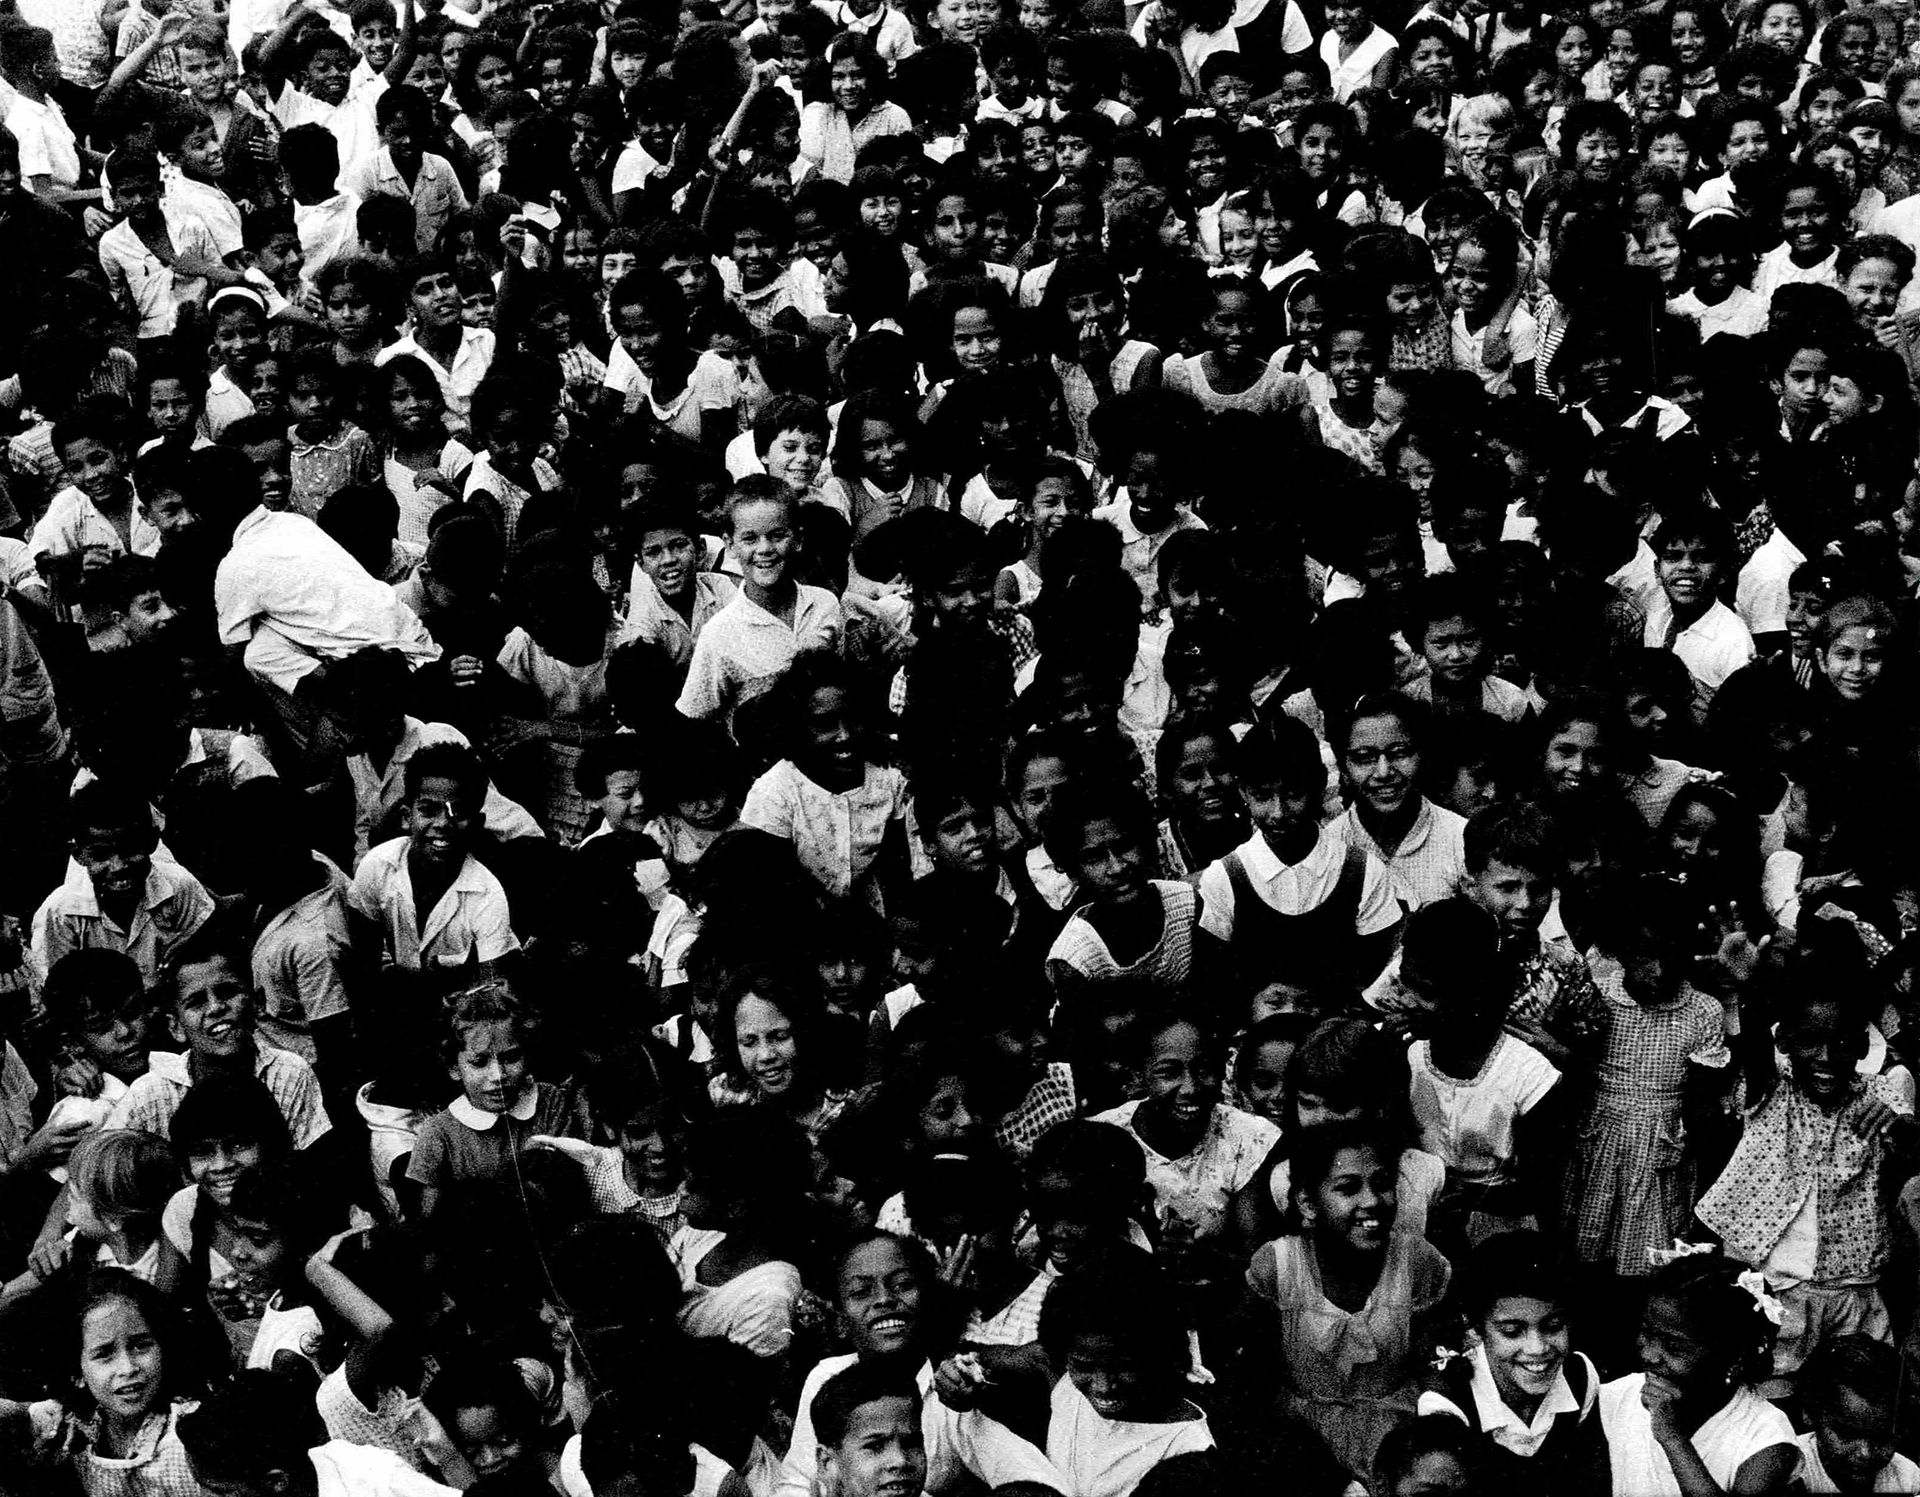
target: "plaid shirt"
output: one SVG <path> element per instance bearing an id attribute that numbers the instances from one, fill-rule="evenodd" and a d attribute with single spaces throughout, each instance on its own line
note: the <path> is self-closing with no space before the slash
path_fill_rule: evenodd
<path id="1" fill-rule="evenodd" d="M 988 618 L 988 627 L 1007 647 L 1011 669 L 1015 677 L 1039 656 L 1032 624 L 1025 615 L 996 609 Z M 908 699 L 907 669 L 903 668 L 895 672 L 889 691 L 889 712 L 897 718 L 904 713 Z"/>
<path id="2" fill-rule="evenodd" d="M 1054 1061 L 1046 1066 L 1046 1074 L 1034 1083 L 1020 1105 L 994 1128 L 995 1143 L 1018 1160 L 1024 1161 L 1041 1138 L 1054 1127 L 1079 1115 L 1071 1067 Z"/>
<path id="3" fill-rule="evenodd" d="M 332 1129 L 312 1066 L 295 1054 L 256 1042 L 253 1074 L 264 1084 L 285 1118 L 295 1149 L 305 1149 Z M 168 1137 L 173 1116 L 192 1083 L 187 1054 L 155 1051 L 149 1055 L 149 1071 L 134 1081 L 107 1121 L 108 1128 L 129 1128 Z"/>

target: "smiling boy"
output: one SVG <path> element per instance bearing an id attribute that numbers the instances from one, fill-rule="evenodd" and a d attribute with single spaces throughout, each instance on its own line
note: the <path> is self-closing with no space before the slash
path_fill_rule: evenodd
<path id="1" fill-rule="evenodd" d="M 1725 518 L 1701 505 L 1665 517 L 1651 540 L 1662 592 L 1649 607 L 1643 643 L 1649 648 L 1672 650 L 1687 667 L 1695 683 L 1694 716 L 1703 723 L 1710 702 L 1724 680 L 1755 658 L 1754 639 L 1738 615 L 1717 597 L 1718 586 L 1733 552 L 1733 540 Z"/>

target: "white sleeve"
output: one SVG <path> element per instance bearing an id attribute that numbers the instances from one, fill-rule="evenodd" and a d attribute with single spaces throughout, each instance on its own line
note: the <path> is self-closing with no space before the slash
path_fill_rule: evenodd
<path id="1" fill-rule="evenodd" d="M 1391 892 L 1384 867 L 1373 854 L 1366 854 L 1361 900 L 1356 915 L 1356 932 L 1364 936 L 1380 934 L 1399 922 L 1402 917 L 1400 907 Z"/>
<path id="2" fill-rule="evenodd" d="M 726 673 L 724 660 L 711 643 L 712 631 L 709 627 L 696 638 L 686 680 L 675 707 L 685 717 L 696 720 L 710 718 L 722 712 L 725 706 Z"/>
<path id="3" fill-rule="evenodd" d="M 1287 0 L 1282 28 L 1281 47 L 1283 53 L 1290 55 L 1309 51 L 1313 48 L 1314 38 L 1311 28 L 1295 0 Z"/>
<path id="4" fill-rule="evenodd" d="M 739 815 L 740 825 L 762 831 L 789 841 L 795 840 L 795 829 L 788 799 L 783 793 L 783 780 L 776 765 L 756 779 L 747 793 Z"/>
<path id="5" fill-rule="evenodd" d="M 1525 1115 L 1541 1102 L 1560 1080 L 1560 1072 L 1539 1052 L 1521 1041 L 1509 1040 L 1508 1049 L 1516 1057 L 1508 1083 L 1518 1114 Z"/>
<path id="6" fill-rule="evenodd" d="M 927 1454 L 931 1473 L 937 1454 L 960 1465 L 990 1488 L 1028 1482 L 1066 1495 L 1075 1491 L 1073 1485 L 1040 1450 L 999 1423 L 976 1410 L 958 1414 L 933 1397 L 923 1405 L 923 1426 L 927 1433 Z"/>
<path id="7" fill-rule="evenodd" d="M 1216 861 L 1202 871 L 1198 884 L 1201 901 L 1200 928 L 1223 941 L 1231 941 L 1234 924 L 1234 892 L 1223 863 Z"/>
<path id="8" fill-rule="evenodd" d="M 1739 573 L 1736 594 L 1736 611 L 1752 635 L 1761 635 L 1784 632 L 1786 628 L 1786 610 L 1789 600 L 1789 575 L 1784 575 L 1763 549 L 1747 561 Z"/>

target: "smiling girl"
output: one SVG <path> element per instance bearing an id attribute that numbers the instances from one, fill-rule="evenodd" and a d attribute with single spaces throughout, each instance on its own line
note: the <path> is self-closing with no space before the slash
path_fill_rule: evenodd
<path id="1" fill-rule="evenodd" d="M 846 1107 L 850 1094 L 827 1089 L 822 1076 L 826 1046 L 821 1034 L 823 1017 L 817 1000 L 771 971 L 750 969 L 736 973 L 723 989 L 715 1022 L 715 1050 L 721 1069 L 708 1085 L 710 1099 L 719 1107 L 759 1106 L 797 1122 L 805 1137 L 817 1140 Z M 683 1197 L 684 1219 L 694 1224 L 693 1210 Z M 691 1177 L 686 1191 L 693 1194 Z"/>
<path id="2" fill-rule="evenodd" d="M 1418 788 L 1422 770 L 1420 741 L 1429 716 L 1417 704 L 1399 693 L 1372 693 L 1361 697 L 1348 721 L 1332 737 L 1350 807 L 1331 829 L 1343 845 L 1364 850 L 1385 867 L 1389 889 L 1404 909 L 1411 910 L 1454 894 L 1465 877 L 1464 818 L 1429 801 Z"/>
<path id="3" fill-rule="evenodd" d="M 801 113 L 800 154 L 817 165 L 825 178 L 845 183 L 853 178 L 855 158 L 863 146 L 881 137 L 909 133 L 913 123 L 906 110 L 884 99 L 882 92 L 888 72 L 870 39 L 848 33 L 835 38 L 826 49 L 831 100 L 808 104 Z M 756 71 L 756 87 L 762 76 Z"/>

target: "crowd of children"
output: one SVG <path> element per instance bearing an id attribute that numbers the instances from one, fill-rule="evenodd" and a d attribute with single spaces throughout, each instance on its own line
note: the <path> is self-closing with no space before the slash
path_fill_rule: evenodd
<path id="1" fill-rule="evenodd" d="M 1907 0 L 1578 0 L 1551 14 L 1506 0 L 555 0 L 5 0 L 0 32 L 0 1489 L 11 1497 L 1112 1497 L 1920 1493 L 1920 1138 L 1909 1052 L 1919 1028 L 1920 35 Z"/>

